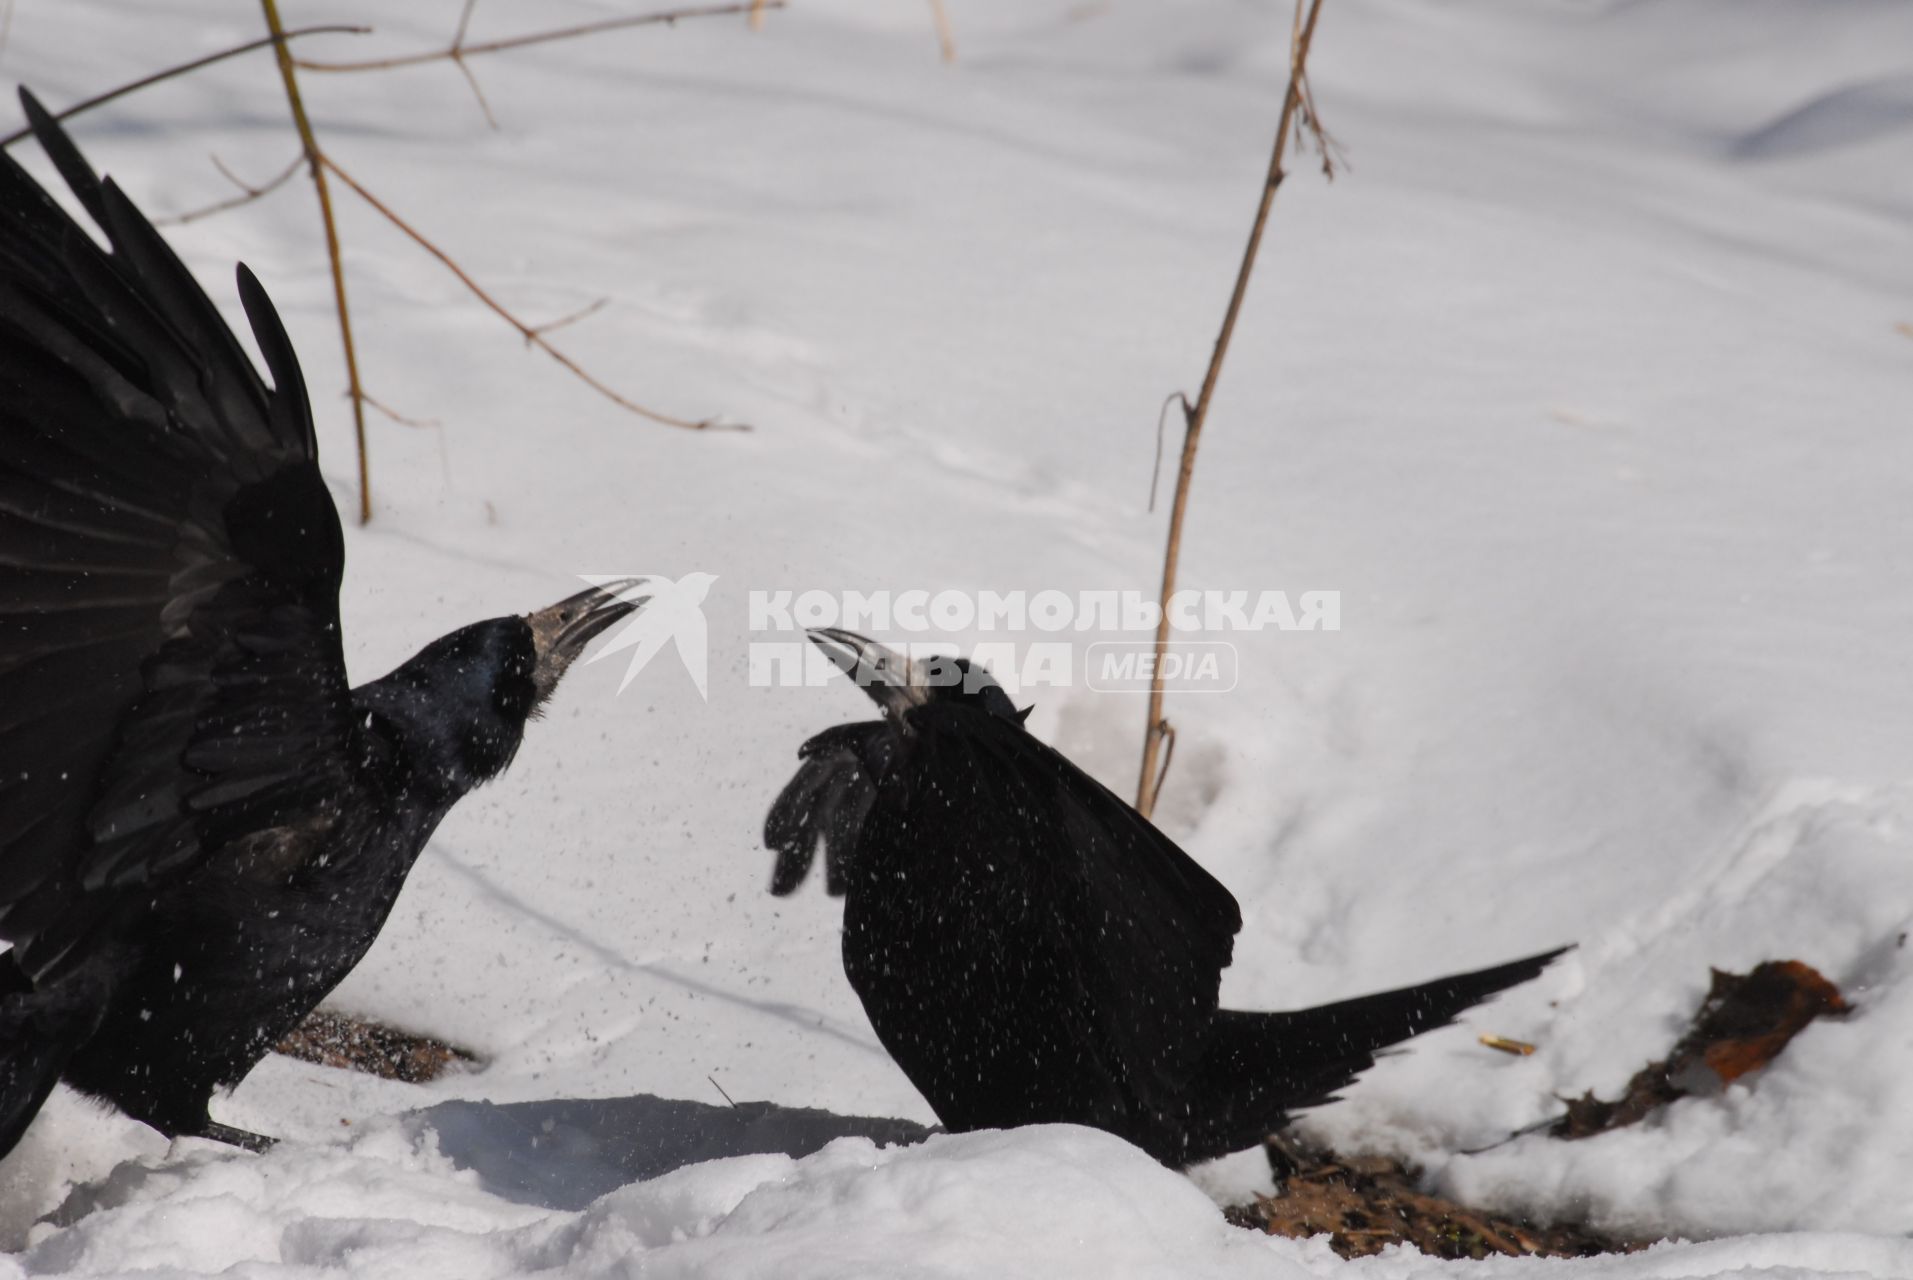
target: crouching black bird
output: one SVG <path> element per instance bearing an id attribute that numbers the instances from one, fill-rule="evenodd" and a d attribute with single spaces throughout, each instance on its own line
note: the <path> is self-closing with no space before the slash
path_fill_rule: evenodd
<path id="1" fill-rule="evenodd" d="M 362 958 L 428 837 L 454 802 L 507 767 L 531 718 L 588 641 L 636 605 L 593 589 L 537 613 L 480 622 L 439 639 L 381 681 L 348 687 L 337 607 L 344 554 L 339 521 L 319 469 L 308 399 L 289 339 L 259 283 L 241 266 L 238 289 L 273 383 L 268 389 L 204 292 L 120 189 L 97 178 L 62 130 L 24 93 L 31 129 L 111 248 L 102 248 L 11 159 L 0 157 L 0 937 L 13 945 L 0 959 L 0 1154 L 13 1146 L 59 1078 L 170 1135 L 204 1135 L 255 1147 L 269 1141 L 211 1121 L 209 1094 L 236 1082 Z"/>
<path id="2" fill-rule="evenodd" d="M 884 719 L 829 729 L 804 745 L 800 769 L 770 810 L 764 839 L 777 854 L 771 891 L 787 895 L 804 880 L 821 844 L 830 892 L 844 894 L 843 966 L 884 1046 L 951 1130 L 1069 1121 L 1110 1131 L 1175 1166 L 1254 1146 L 1286 1123 L 1295 1109 L 1328 1102 L 1387 1046 L 1444 1023 L 1491 994 L 1534 977 L 1559 951 L 1388 992 L 1287 1013 L 1220 1010 L 1217 989 L 1242 921 L 1233 895 L 1131 807 L 1028 732 L 1001 686 L 961 658 L 913 663 L 857 635 L 832 629 L 811 636 L 881 706 Z"/>

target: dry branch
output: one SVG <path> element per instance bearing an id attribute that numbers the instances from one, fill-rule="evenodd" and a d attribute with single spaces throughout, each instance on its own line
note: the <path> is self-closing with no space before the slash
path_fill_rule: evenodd
<path id="1" fill-rule="evenodd" d="M 941 0 L 930 0 L 933 22 L 936 32 L 942 61 L 948 65 L 956 61 L 956 50 L 953 31 L 943 4 Z"/>
<path id="2" fill-rule="evenodd" d="M 436 419 L 425 419 L 408 416 L 385 404 L 369 392 L 363 392 L 363 398 L 366 404 L 397 424 L 408 427 L 422 429 L 436 429 L 442 427 L 443 423 Z"/>
<path id="3" fill-rule="evenodd" d="M 583 307 L 556 319 L 534 327 L 536 333 L 543 335 L 578 322 L 596 313 L 607 305 L 611 299 L 601 297 Z"/>
<path id="4" fill-rule="evenodd" d="M 322 155 L 321 162 L 334 175 L 376 211 L 441 263 L 484 305 L 516 330 L 527 343 L 538 348 L 598 393 L 628 411 L 661 424 L 686 429 L 749 430 L 744 424 L 723 424 L 712 419 L 698 420 L 682 419 L 655 411 L 628 399 L 599 380 L 545 339 L 543 331 L 581 317 L 575 314 L 542 326 L 533 326 L 520 319 L 488 293 L 447 253 L 415 228 L 328 157 Z"/>
<path id="5" fill-rule="evenodd" d="M 317 193 L 329 261 L 353 412 L 360 496 L 359 517 L 361 524 L 369 523 L 372 511 L 364 408 L 365 394 L 359 374 L 355 346 L 352 336 L 343 264 L 335 220 L 325 175 L 325 159 L 304 108 L 291 55 L 275 0 L 261 0 L 266 21 L 274 37 L 277 60 L 291 113 L 300 138 L 304 158 Z"/>
<path id="6" fill-rule="evenodd" d="M 450 49 L 450 58 L 471 90 L 489 126 L 495 131 L 500 127 L 476 76 L 464 59 L 465 39 L 477 0 L 465 0 Z"/>
<path id="7" fill-rule="evenodd" d="M 82 101 L 54 114 L 54 119 L 63 121 L 149 86 L 198 70 L 221 61 L 271 45 L 284 49 L 286 42 L 312 34 L 368 34 L 371 28 L 343 25 L 320 25 L 285 31 L 275 28 L 273 34 L 159 71 Z M 29 135 L 30 129 L 21 128 L 0 138 L 0 147 L 9 147 Z"/>
<path id="8" fill-rule="evenodd" d="M 305 161 L 305 156 L 301 151 L 276 176 L 256 187 L 240 178 L 215 155 L 211 157 L 212 162 L 222 175 L 240 189 L 241 194 L 171 217 L 153 219 L 157 226 L 184 225 L 212 215 L 245 205 L 262 198 L 282 186 L 294 176 Z"/>
<path id="9" fill-rule="evenodd" d="M 665 12 L 615 18 L 473 44 L 463 44 L 464 22 L 452 44 L 445 48 L 414 54 L 350 62 L 326 62 L 296 59 L 294 64 L 300 69 L 315 72 L 354 72 L 391 69 L 448 60 L 462 64 L 465 57 L 516 49 L 543 43 L 591 35 L 613 30 L 656 24 L 673 25 L 682 19 L 751 13 L 754 8 L 783 8 L 785 0 L 743 0 L 737 3 L 689 7 Z"/>
<path id="10" fill-rule="evenodd" d="M 1185 435 L 1169 524 L 1160 595 L 1162 610 L 1154 641 L 1154 660 L 1143 753 L 1139 773 L 1136 809 L 1147 818 L 1152 812 L 1164 774 L 1157 761 L 1170 728 L 1163 716 L 1163 666 L 1171 628 L 1169 602 L 1175 591 L 1183 526 L 1200 435 L 1246 293 L 1276 190 L 1286 175 L 1284 164 L 1288 140 L 1299 110 L 1309 95 L 1306 77 L 1306 62 L 1323 0 L 1307 0 L 1306 16 L 1292 34 L 1290 80 L 1284 99 L 1265 181 L 1234 286 L 1205 377 L 1194 406 L 1185 410 Z M 1326 138 L 1312 110 L 1308 117 L 1327 154 Z"/>
<path id="11" fill-rule="evenodd" d="M 319 203 L 353 413 L 360 493 L 359 520 L 369 522 L 372 510 L 365 410 L 368 404 L 398 422 L 425 426 L 374 400 L 363 386 L 353 337 L 340 242 L 327 176 L 335 175 L 377 211 L 448 268 L 484 304 L 514 328 L 529 345 L 537 347 L 600 394 L 629 411 L 662 424 L 688 429 L 750 429 L 743 425 L 681 419 L 640 406 L 604 384 L 548 342 L 546 334 L 589 316 L 606 304 L 603 298 L 560 318 L 535 326 L 519 319 L 487 293 L 461 266 L 338 166 L 320 146 L 302 98 L 296 70 L 335 71 L 375 70 L 450 59 L 466 78 L 488 120 L 496 125 L 484 94 L 465 62 L 467 55 L 501 51 L 627 27 L 675 23 L 677 19 L 743 13 L 752 8 L 783 7 L 784 0 L 766 0 L 699 7 L 608 20 L 475 44 L 465 42 L 476 0 L 466 0 L 449 47 L 431 53 L 353 63 L 317 63 L 294 58 L 288 46 L 291 39 L 322 33 L 365 34 L 366 27 L 330 25 L 285 30 L 275 0 L 260 0 L 269 35 L 150 75 L 68 107 L 55 118 L 65 119 L 135 91 L 246 52 L 273 45 L 291 116 L 300 140 L 300 153 L 284 171 L 260 187 L 245 183 L 214 157 L 214 164 L 240 189 L 242 194 L 173 218 L 174 223 L 188 222 L 259 199 L 285 183 L 303 164 L 312 178 Z M 3 147 L 27 135 L 25 129 L 0 140 Z"/>

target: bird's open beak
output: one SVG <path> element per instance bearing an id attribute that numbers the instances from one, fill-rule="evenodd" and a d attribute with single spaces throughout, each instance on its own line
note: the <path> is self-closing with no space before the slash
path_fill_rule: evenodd
<path id="1" fill-rule="evenodd" d="M 648 598 L 635 594 L 633 589 L 641 587 L 643 579 L 621 579 L 590 588 L 546 608 L 526 615 L 524 619 L 532 630 L 537 657 L 533 677 L 540 705 L 549 697 L 566 670 L 591 641 L 621 619 L 633 614 Z"/>
<path id="2" fill-rule="evenodd" d="M 903 655 L 855 633 L 833 628 L 810 629 L 807 636 L 889 716 L 896 717 L 910 707 L 923 705 L 929 698 L 929 688 L 918 665 Z"/>

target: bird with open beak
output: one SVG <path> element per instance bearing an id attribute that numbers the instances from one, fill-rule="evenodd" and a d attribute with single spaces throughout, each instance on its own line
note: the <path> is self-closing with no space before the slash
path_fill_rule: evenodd
<path id="1" fill-rule="evenodd" d="M 768 813 L 764 841 L 776 853 L 772 893 L 794 892 L 822 848 L 829 892 L 845 896 L 842 949 L 845 972 L 886 1049 L 952 1131 L 1065 1121 L 1104 1129 L 1177 1166 L 1257 1145 L 1300 1108 L 1328 1102 L 1387 1046 L 1449 1021 L 1468 1006 L 1536 975 L 1558 952 L 1317 1008 L 1278 1013 L 1221 1010 L 1217 991 L 1242 919 L 1231 893 L 1138 812 L 1025 729 L 1025 717 L 985 669 L 958 657 L 915 662 L 855 633 L 824 629 L 810 638 L 882 708 L 882 719 L 828 729 L 802 746 L 800 767 Z"/>
<path id="2" fill-rule="evenodd" d="M 61 1079 L 171 1136 L 202 1135 L 257 1148 L 269 1140 L 216 1123 L 207 1110 L 214 1091 L 235 1084 L 352 969 L 377 937 L 414 862 L 451 806 L 509 765 L 532 718 L 591 639 L 639 606 L 628 583 L 579 593 L 538 612 L 483 621 L 436 640 L 384 679 L 351 688 L 340 635 L 341 525 L 318 463 L 312 416 L 296 354 L 263 288 L 242 266 L 238 288 L 272 384 L 267 385 L 215 307 L 146 219 L 111 181 L 98 178 L 58 125 L 27 95 L 30 127 L 106 243 L 87 232 L 10 157 L 0 157 L 0 577 L 0 937 L 12 946 L 0 958 L 0 1155 L 11 1149 Z"/>

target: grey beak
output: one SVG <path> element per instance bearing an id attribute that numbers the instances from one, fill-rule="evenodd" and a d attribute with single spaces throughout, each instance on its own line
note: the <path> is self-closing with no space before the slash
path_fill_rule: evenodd
<path id="1" fill-rule="evenodd" d="M 834 628 L 808 630 L 808 637 L 835 665 L 855 682 L 887 715 L 894 718 L 910 707 L 923 705 L 928 699 L 929 690 L 916 667 L 908 658 L 861 635 Z"/>
<path id="2" fill-rule="evenodd" d="M 648 598 L 629 599 L 621 596 L 642 583 L 642 579 L 622 579 L 588 589 L 541 610 L 523 616 L 532 633 L 537 657 L 532 675 L 537 705 L 542 706 L 550 697 L 564 673 L 592 640 L 621 619 L 633 614 Z"/>
<path id="3" fill-rule="evenodd" d="M 575 659 L 590 642 L 619 620 L 635 612 L 647 599 L 625 599 L 619 594 L 641 584 L 642 579 L 622 579 L 586 590 L 525 617 L 539 643 L 540 654 L 563 655 L 565 662 Z"/>

